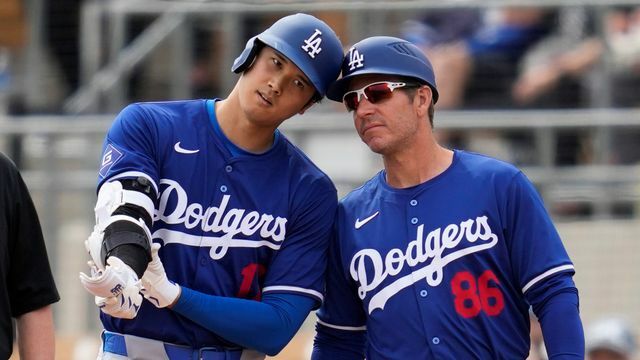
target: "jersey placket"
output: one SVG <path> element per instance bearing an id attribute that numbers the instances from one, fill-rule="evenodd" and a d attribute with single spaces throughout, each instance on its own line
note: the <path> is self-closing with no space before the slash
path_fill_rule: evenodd
<path id="1" fill-rule="evenodd" d="M 433 296 L 432 289 L 428 284 L 425 278 L 415 279 L 412 289 L 415 295 L 416 301 L 420 310 L 425 339 L 432 354 L 440 353 L 441 340 L 437 333 L 434 332 L 434 327 L 426 326 L 433 323 L 434 318 L 432 309 L 438 306 L 432 302 Z M 408 241 L 414 240 L 417 236 L 419 226 L 424 226 L 427 215 L 425 212 L 426 205 L 420 203 L 428 200 L 420 198 L 419 194 L 414 194 L 414 196 L 404 200 L 407 217 L 407 233 L 411 235 Z M 419 263 L 412 267 L 411 271 L 416 271 L 423 268 L 428 265 L 432 259 L 428 259 L 426 263 Z M 428 229 L 423 229 L 422 238 L 415 240 L 423 243 L 428 232 Z"/>
<path id="2" fill-rule="evenodd" d="M 205 181 L 205 186 L 210 188 L 203 191 L 210 193 L 210 201 L 209 206 L 220 206 L 225 195 L 231 195 L 233 189 L 231 185 L 233 182 L 231 175 L 234 169 L 233 159 L 225 159 L 224 163 L 220 164 L 216 164 L 216 168 L 210 176 L 215 177 L 211 183 Z M 212 262 L 218 261 L 211 256 L 212 247 L 208 246 L 201 246 L 198 253 L 198 259 L 195 265 L 195 272 L 194 281 L 198 284 L 203 284 L 211 281 Z M 211 232 L 203 232 L 202 237 L 220 237 L 224 235 L 224 232 L 213 233 Z M 223 222 L 224 214 L 221 215 L 220 222 Z M 229 209 L 231 205 L 230 203 L 226 208 Z M 220 260 L 224 260 L 224 256 Z M 229 251 L 229 248 L 224 251 Z"/>

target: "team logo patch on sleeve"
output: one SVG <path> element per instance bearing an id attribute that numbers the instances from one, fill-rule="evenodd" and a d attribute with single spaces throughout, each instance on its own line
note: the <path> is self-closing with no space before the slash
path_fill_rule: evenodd
<path id="1" fill-rule="evenodd" d="M 116 148 L 112 144 L 108 144 L 104 151 L 101 162 L 99 173 L 100 177 L 105 178 L 112 166 L 123 156 L 123 153 Z"/>

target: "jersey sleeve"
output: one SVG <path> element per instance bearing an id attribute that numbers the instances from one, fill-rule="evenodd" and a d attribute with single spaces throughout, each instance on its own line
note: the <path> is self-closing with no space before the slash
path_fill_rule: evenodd
<path id="1" fill-rule="evenodd" d="M 316 326 L 316 333 L 314 340 L 311 360 L 360 360 L 365 359 L 366 335 L 364 332 L 347 331 L 328 327 L 318 323 Z"/>
<path id="2" fill-rule="evenodd" d="M 157 128 L 140 104 L 132 104 L 123 109 L 116 118 L 106 136 L 103 146 L 98 180 L 100 185 L 108 179 L 143 176 L 148 178 L 154 185 L 157 191 L 158 172 L 157 165 L 158 161 Z"/>
<path id="3" fill-rule="evenodd" d="M 326 267 L 326 254 L 334 216 L 337 206 L 337 196 L 335 188 L 331 185 L 320 192 L 308 191 L 306 198 L 299 202 L 300 206 L 295 210 L 292 223 L 281 248 L 270 264 L 265 280 L 264 293 L 275 292 L 301 294 L 312 297 L 317 301 L 316 308 L 323 299 L 324 275 Z"/>
<path id="4" fill-rule="evenodd" d="M 547 353 L 550 359 L 584 359 L 585 339 L 579 309 L 579 299 L 578 292 L 568 271 L 550 276 L 547 281 L 533 287 L 527 294 L 527 298 L 532 305 L 534 311 L 540 322 Z"/>
<path id="5" fill-rule="evenodd" d="M 532 286 L 544 281 L 553 275 L 562 272 L 574 273 L 574 267 L 563 245 L 559 235 L 550 217 L 545 208 L 542 200 L 532 184 L 522 172 L 518 172 L 513 178 L 508 191 L 509 196 L 506 206 L 506 235 L 510 251 L 511 262 L 522 292 L 526 293 Z"/>
<path id="6" fill-rule="evenodd" d="M 366 317 L 361 300 L 357 296 L 354 282 L 350 280 L 348 273 L 343 267 L 342 254 L 338 229 L 340 225 L 337 219 L 335 226 L 328 253 L 328 262 L 326 276 L 326 282 L 325 299 L 321 307 L 317 313 L 318 323 L 326 327 L 337 330 L 350 331 L 362 331 L 366 330 Z"/>
<path id="7" fill-rule="evenodd" d="M 10 254 L 9 252 L 10 266 L 8 276 L 8 290 L 12 316 L 16 317 L 59 301 L 59 297 L 50 266 L 38 216 L 27 188 L 21 176 L 15 168 L 11 168 L 7 175 L 9 179 L 9 190 L 13 200 L 8 202 L 8 231 Z"/>
<path id="8" fill-rule="evenodd" d="M 293 337 L 300 327 L 307 316 L 314 302 L 310 297 L 288 294 L 266 294 L 261 302 L 244 299 L 208 295 L 183 287 L 182 294 L 172 309 L 193 321 L 234 343 L 274 356 L 282 350 Z"/>

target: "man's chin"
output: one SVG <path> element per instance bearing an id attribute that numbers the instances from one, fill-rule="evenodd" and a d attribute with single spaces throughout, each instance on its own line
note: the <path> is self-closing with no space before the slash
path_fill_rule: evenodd
<path id="1" fill-rule="evenodd" d="M 375 153 L 382 155 L 384 155 L 384 151 L 386 147 L 381 144 L 374 141 L 366 143 L 370 150 Z"/>

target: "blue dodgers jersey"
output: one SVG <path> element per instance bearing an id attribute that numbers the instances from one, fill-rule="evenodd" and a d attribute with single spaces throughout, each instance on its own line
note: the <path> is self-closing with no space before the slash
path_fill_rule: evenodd
<path id="1" fill-rule="evenodd" d="M 189 288 L 207 294 L 260 300 L 261 293 L 289 293 L 312 297 L 321 303 L 326 263 L 326 251 L 337 205 L 337 193 L 329 178 L 280 133 L 271 149 L 262 154 L 232 156 L 223 143 L 224 139 L 214 133 L 212 122 L 207 112 L 205 100 L 186 101 L 135 104 L 126 107 L 118 116 L 105 138 L 99 176 L 99 184 L 116 179 L 143 176 L 148 178 L 157 190 L 158 202 L 151 231 L 153 240 L 163 244 L 159 254 L 170 280 Z M 147 301 L 143 301 L 143 306 L 134 320 L 117 319 L 101 313 L 102 323 L 107 330 L 196 347 L 230 345 L 210 331 L 167 309 L 157 309 Z"/>
<path id="2" fill-rule="evenodd" d="M 436 178 L 412 188 L 394 189 L 388 186 L 383 171 L 344 198 L 339 204 L 336 223 L 337 235 L 330 247 L 326 299 L 318 314 L 319 322 L 327 327 L 344 330 L 367 330 L 366 359 L 525 359 L 529 352 L 529 321 L 527 293 L 553 275 L 562 272 L 573 272 L 573 266 L 539 196 L 528 179 L 513 166 L 485 156 L 456 150 L 452 165 Z"/>

